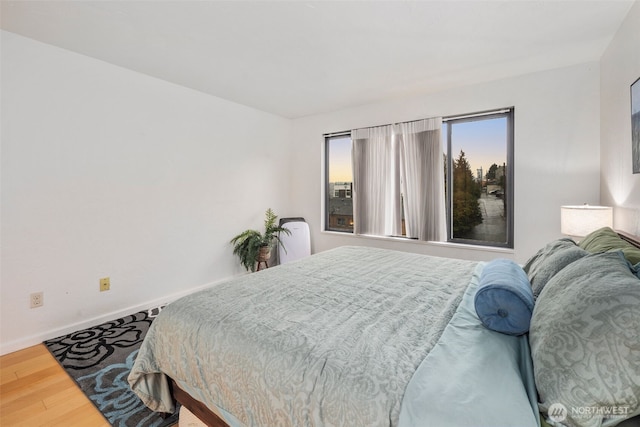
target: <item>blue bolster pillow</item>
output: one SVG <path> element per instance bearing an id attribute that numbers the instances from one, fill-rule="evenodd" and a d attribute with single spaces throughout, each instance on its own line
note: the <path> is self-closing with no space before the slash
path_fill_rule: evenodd
<path id="1" fill-rule="evenodd" d="M 531 286 L 526 274 L 519 265 L 509 259 L 497 259 L 487 263 L 481 272 L 479 285 L 474 300 L 475 310 L 482 323 L 489 329 L 509 335 L 521 335 L 528 332 L 534 305 L 534 299 Z"/>

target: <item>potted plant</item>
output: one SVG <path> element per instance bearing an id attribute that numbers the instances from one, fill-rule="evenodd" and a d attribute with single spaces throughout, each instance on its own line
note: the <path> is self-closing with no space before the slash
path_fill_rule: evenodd
<path id="1" fill-rule="evenodd" d="M 252 229 L 244 231 L 233 238 L 231 242 L 234 246 L 233 253 L 239 257 L 241 264 L 248 270 L 255 271 L 257 262 L 265 262 L 270 258 L 271 250 L 275 242 L 282 244 L 279 238 L 279 233 L 290 234 L 290 230 L 276 225 L 276 221 L 277 217 L 269 207 L 265 214 L 265 219 L 264 223 L 265 227 L 264 234 Z"/>

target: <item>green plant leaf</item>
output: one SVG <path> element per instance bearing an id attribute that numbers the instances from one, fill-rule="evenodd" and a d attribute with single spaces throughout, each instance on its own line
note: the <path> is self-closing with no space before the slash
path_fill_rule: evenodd
<path id="1" fill-rule="evenodd" d="M 265 213 L 265 218 L 264 225 L 265 229 L 263 234 L 255 230 L 246 230 L 236 236 L 230 241 L 234 246 L 233 253 L 239 257 L 241 264 L 248 270 L 255 271 L 257 261 L 259 253 L 260 247 L 265 246 L 271 246 L 277 242 L 286 250 L 279 237 L 278 233 L 291 234 L 290 230 L 276 225 L 277 216 L 270 207 Z"/>

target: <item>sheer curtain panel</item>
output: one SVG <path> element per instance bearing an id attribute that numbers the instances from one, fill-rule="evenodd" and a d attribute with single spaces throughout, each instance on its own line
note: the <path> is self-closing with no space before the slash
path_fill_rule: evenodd
<path id="1" fill-rule="evenodd" d="M 441 146 L 441 117 L 377 127 L 352 130 L 353 202 L 354 232 L 358 234 L 365 234 L 385 236 L 403 236 L 402 215 L 404 207 L 405 232 L 407 237 L 427 241 L 443 241 L 446 237 L 443 152 Z"/>
<path id="2" fill-rule="evenodd" d="M 394 136 L 393 125 L 352 130 L 353 197 L 354 233 L 359 234 L 365 234 L 386 236 L 393 235 L 400 235 L 402 230 L 401 221 L 399 166 L 398 146 Z"/>
<path id="3" fill-rule="evenodd" d="M 444 185 L 444 162 L 441 137 L 442 118 L 439 117 L 399 124 L 398 150 L 400 154 L 400 171 L 406 233 L 407 237 L 428 241 L 440 241 L 445 240 L 446 236 Z"/>

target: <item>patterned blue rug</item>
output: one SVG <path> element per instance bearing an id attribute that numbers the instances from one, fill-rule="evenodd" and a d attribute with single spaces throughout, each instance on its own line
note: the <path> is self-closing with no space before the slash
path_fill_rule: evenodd
<path id="1" fill-rule="evenodd" d="M 177 424 L 178 413 L 166 419 L 148 409 L 130 389 L 127 379 L 143 339 L 150 325 L 162 308 L 157 308 L 138 313 L 44 342 L 49 350 L 110 423 L 118 427 L 162 427 Z"/>

